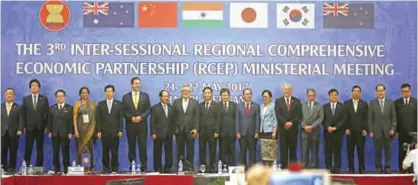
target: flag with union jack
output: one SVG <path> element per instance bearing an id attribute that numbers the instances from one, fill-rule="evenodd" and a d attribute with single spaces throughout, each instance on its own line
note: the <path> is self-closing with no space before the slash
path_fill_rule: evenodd
<path id="1" fill-rule="evenodd" d="M 374 28 L 374 3 L 323 3 L 323 24 L 324 28 L 359 28 L 370 29 Z"/>
<path id="2" fill-rule="evenodd" d="M 83 5 L 83 27 L 109 27 L 126 28 L 130 28 L 134 27 L 134 7 L 135 7 L 134 3 L 129 3 L 97 2 L 85 2 Z"/>

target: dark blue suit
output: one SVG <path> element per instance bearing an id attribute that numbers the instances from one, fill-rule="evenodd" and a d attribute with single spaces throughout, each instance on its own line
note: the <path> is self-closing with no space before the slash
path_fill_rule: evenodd
<path id="1" fill-rule="evenodd" d="M 236 112 L 236 133 L 239 133 L 241 137 L 239 140 L 240 146 L 240 163 L 247 166 L 246 155 L 248 149 L 250 157 L 249 165 L 255 164 L 256 160 L 256 145 L 257 141 L 254 137 L 256 133 L 259 133 L 260 125 L 260 109 L 259 105 L 254 102 L 250 102 L 250 108 L 249 112 L 246 112 L 246 103 L 243 102 L 237 105 Z"/>

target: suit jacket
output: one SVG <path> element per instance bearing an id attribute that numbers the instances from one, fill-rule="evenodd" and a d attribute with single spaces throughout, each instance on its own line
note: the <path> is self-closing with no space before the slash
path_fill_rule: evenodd
<path id="1" fill-rule="evenodd" d="M 401 133 L 410 132 L 417 132 L 417 99 L 412 97 L 410 97 L 408 104 L 409 105 L 404 105 L 404 99 L 400 98 L 395 101 L 395 107 L 397 115 L 397 131 Z"/>
<path id="2" fill-rule="evenodd" d="M 256 103 L 251 101 L 250 106 L 250 112 L 248 113 L 245 112 L 245 106 L 246 106 L 245 102 L 243 102 L 237 105 L 236 112 L 236 133 L 238 133 L 243 136 L 247 136 L 248 134 L 253 135 L 260 132 L 260 106 Z"/>
<path id="3" fill-rule="evenodd" d="M 345 128 L 344 126 L 346 119 L 346 115 L 343 103 L 337 102 L 334 115 L 332 114 L 331 103 L 328 103 L 323 105 L 324 112 L 323 129 L 326 131 L 323 133 L 328 133 L 327 129 L 329 128 L 327 127 L 335 127 L 338 129 L 332 133 L 341 131 Z"/>
<path id="4" fill-rule="evenodd" d="M 58 104 L 53 104 L 55 105 L 50 106 L 49 110 L 48 121 L 47 131 L 48 133 L 52 133 L 52 137 L 54 137 L 58 136 L 67 138 L 69 133 L 73 133 L 73 107 L 68 104 L 66 102 L 61 110 L 59 110 Z"/>
<path id="5" fill-rule="evenodd" d="M 346 115 L 346 121 L 345 125 L 346 129 L 348 129 L 352 132 L 356 132 L 360 133 L 364 130 L 368 131 L 368 106 L 367 102 L 361 99 L 358 100 L 357 111 L 356 113 L 355 111 L 353 101 L 352 99 L 351 99 L 344 102 L 344 106 Z"/>
<path id="6" fill-rule="evenodd" d="M 301 133 L 301 137 L 303 138 L 307 138 L 309 134 L 304 131 L 304 127 L 307 126 L 312 126 L 312 131 L 310 134 L 313 138 L 318 139 L 320 138 L 320 126 L 324 118 L 324 110 L 323 106 L 319 103 L 315 101 L 312 107 L 309 111 L 308 102 L 304 102 L 302 105 L 302 110 Z"/>
<path id="7" fill-rule="evenodd" d="M 302 118 L 302 112 L 301 103 L 299 99 L 292 96 L 290 101 L 290 109 L 288 112 L 286 105 L 286 101 L 284 97 L 279 98 L 275 100 L 275 109 L 278 122 L 278 126 L 279 132 L 287 132 L 285 131 L 297 132 L 300 123 Z M 286 122 L 292 122 L 293 126 L 289 129 L 284 129 L 284 126 Z"/>
<path id="8" fill-rule="evenodd" d="M 205 135 L 212 136 L 216 133 L 220 134 L 220 114 L 221 108 L 219 104 L 213 101 L 211 101 L 210 105 L 208 110 L 205 109 L 205 106 L 206 102 L 204 102 L 200 103 L 199 112 L 199 131 L 200 135 Z"/>
<path id="9" fill-rule="evenodd" d="M 23 132 L 23 118 L 21 112 L 21 106 L 18 104 L 13 102 L 13 104 L 11 108 L 9 116 L 7 116 L 7 114 L 6 103 L 2 103 L 1 106 L 2 111 L 1 112 L 1 136 L 2 136 L 6 135 L 5 134 L 7 130 L 9 134 L 11 136 L 16 136 L 17 131 L 19 131 Z"/>
<path id="10" fill-rule="evenodd" d="M 164 109 L 161 103 L 162 102 L 159 103 L 154 105 L 151 109 L 151 135 L 156 134 L 157 138 L 161 138 L 162 139 L 166 137 L 167 136 L 171 136 L 175 134 L 175 126 L 173 118 L 174 116 L 174 112 L 173 107 L 171 104 L 167 104 L 168 112 L 168 116 L 166 116 Z"/>
<path id="11" fill-rule="evenodd" d="M 383 114 L 382 114 L 380 106 L 379 101 L 378 99 L 371 100 L 369 104 L 369 112 L 368 116 L 369 124 L 369 131 L 370 133 L 374 133 L 374 138 L 379 139 L 383 137 L 388 138 L 390 137 L 389 133 L 391 129 L 395 131 L 396 131 L 397 125 L 397 120 L 395 106 L 393 101 L 387 98 L 385 98 L 384 103 L 384 109 Z"/>
<path id="12" fill-rule="evenodd" d="M 118 133 L 119 132 L 123 132 L 123 106 L 122 102 L 114 99 L 113 100 L 110 113 L 109 114 L 107 99 L 100 102 L 99 103 L 96 109 L 96 114 L 97 132 L 101 132 L 103 137 L 104 136 L 109 136 L 116 137 Z"/>
<path id="13" fill-rule="evenodd" d="M 260 132 L 263 133 L 271 133 L 276 126 L 277 128 L 277 118 L 275 114 L 274 104 L 270 104 L 264 111 L 265 107 L 265 104 L 261 104 L 260 107 Z"/>
<path id="14" fill-rule="evenodd" d="M 192 98 L 189 98 L 188 104 L 186 112 L 184 112 L 182 104 L 183 102 L 183 98 L 179 98 L 175 100 L 174 99 L 173 107 L 174 111 L 175 131 L 176 134 L 183 132 L 183 131 L 188 132 L 192 131 L 194 129 L 199 130 L 199 105 L 198 101 Z"/>
<path id="15" fill-rule="evenodd" d="M 235 137 L 236 133 L 236 125 L 235 127 L 236 121 L 236 108 L 237 104 L 235 102 L 229 101 L 228 109 L 226 111 L 224 105 L 221 103 L 220 103 L 222 107 L 220 110 L 221 110 L 220 119 L 220 135 L 222 136 L 226 136 Z"/>
<path id="16" fill-rule="evenodd" d="M 27 131 L 31 131 L 36 128 L 39 130 L 43 131 L 47 125 L 48 123 L 48 115 L 49 115 L 48 111 L 49 105 L 48 98 L 42 94 L 38 94 L 38 98 L 37 105 L 36 109 L 34 109 L 33 104 L 33 100 L 32 95 L 29 95 L 23 98 L 22 105 L 21 110 L 22 108 L 22 114 L 24 123 L 24 127 L 25 127 Z"/>
<path id="17" fill-rule="evenodd" d="M 147 123 L 147 118 L 150 112 L 150 99 L 147 93 L 140 91 L 139 97 L 139 101 L 137 109 L 135 109 L 135 106 L 133 101 L 132 92 L 129 92 L 124 95 L 122 100 L 123 108 L 123 113 L 126 120 L 126 131 L 128 132 L 132 131 L 141 130 L 141 132 L 146 133 L 148 128 Z M 143 119 L 138 123 L 132 123 L 132 118 L 136 116 L 139 116 Z"/>

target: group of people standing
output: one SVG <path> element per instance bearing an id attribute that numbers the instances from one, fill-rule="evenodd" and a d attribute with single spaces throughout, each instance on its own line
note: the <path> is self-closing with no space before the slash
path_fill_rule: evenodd
<path id="1" fill-rule="evenodd" d="M 107 85 L 104 89 L 106 98 L 97 104 L 89 99 L 89 88 L 83 87 L 79 90 L 80 99 L 72 106 L 66 102 L 66 92 L 60 89 L 55 92 L 56 103 L 50 106 L 47 96 L 40 94 L 41 83 L 35 78 L 28 83 L 32 94 L 24 97 L 21 106 L 15 102 L 15 91 L 11 88 L 5 89 L 5 101 L 2 105 L 1 127 L 2 147 L 2 166 L 9 171 L 15 171 L 19 136 L 25 135 L 25 161 L 30 164 L 33 144 L 36 140 L 36 166 L 43 166 L 43 151 L 44 131 L 52 140 L 54 171 L 58 173 L 60 169 L 59 151 L 62 150 L 64 173 L 68 172 L 69 160 L 69 144 L 72 137 L 76 137 L 77 163 L 85 166 L 87 170 L 94 170 L 93 146 L 96 139 L 102 140 L 103 157 L 102 161 L 105 172 L 117 172 L 119 165 L 118 149 L 120 139 L 123 135 L 123 120 L 127 121 L 125 127 L 128 143 L 128 159 L 131 164 L 136 158 L 136 148 L 138 144 L 141 170 L 147 171 L 147 156 L 148 116 L 150 116 L 150 133 L 154 143 L 154 170 L 163 173 L 171 173 L 173 159 L 173 140 L 177 147 L 177 160 L 183 161 L 185 171 L 193 170 L 194 152 L 194 140 L 199 138 L 199 154 L 200 164 L 207 165 L 209 172 L 215 172 L 217 163 L 216 147 L 219 140 L 220 155 L 219 159 L 226 165 L 236 165 L 235 144 L 237 139 L 240 147 L 239 163 L 246 166 L 256 164 L 256 146 L 259 139 L 261 143 L 261 159 L 270 166 L 277 158 L 280 150 L 280 162 L 283 168 L 287 167 L 288 162 L 297 161 L 296 151 L 299 131 L 302 145 L 302 156 L 301 160 L 306 167 L 319 168 L 319 146 L 322 129 L 325 142 L 325 156 L 326 168 L 335 173 L 339 173 L 341 166 L 341 150 L 343 134 L 347 136 L 349 171 L 354 174 L 354 148 L 358 150 L 359 174 L 364 172 L 364 153 L 365 137 L 369 136 L 374 139 L 375 151 L 375 167 L 382 173 L 389 173 L 392 146 L 391 141 L 392 137 L 399 137 L 400 143 L 407 142 L 411 140 L 410 132 L 417 132 L 417 100 L 411 96 L 411 88 L 409 84 L 401 85 L 402 97 L 394 102 L 385 96 L 385 85 L 376 85 L 377 98 L 368 103 L 361 99 L 361 86 L 352 86 L 352 98 L 340 104 L 337 89 L 328 90 L 329 102 L 323 105 L 316 101 L 316 93 L 314 89 L 306 89 L 307 101 L 303 102 L 292 95 L 292 87 L 289 83 L 282 86 L 283 96 L 272 102 L 272 93 L 268 90 L 262 91 L 263 103 L 259 105 L 252 100 L 252 89 L 243 90 L 243 102 L 237 103 L 230 101 L 230 92 L 227 88 L 220 91 L 221 102 L 213 102 L 213 91 L 209 86 L 203 89 L 203 103 L 191 98 L 191 88 L 183 85 L 181 91 L 182 97 L 169 104 L 169 91 L 163 90 L 159 93 L 160 102 L 151 106 L 149 95 L 141 90 L 141 79 L 135 76 L 131 81 L 132 91 L 125 94 L 120 102 L 114 99 L 115 86 Z M 400 168 L 405 154 L 401 143 L 399 153 Z M 385 165 L 381 164 L 381 150 L 385 149 Z M 161 161 L 163 148 L 165 152 L 165 161 L 163 166 Z"/>

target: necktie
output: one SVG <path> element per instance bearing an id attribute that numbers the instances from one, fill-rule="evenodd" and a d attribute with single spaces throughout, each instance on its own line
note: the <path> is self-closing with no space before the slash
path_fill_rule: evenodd
<path id="1" fill-rule="evenodd" d="M 247 101 L 245 111 L 247 114 L 251 111 L 250 110 L 249 103 Z"/>
<path id="2" fill-rule="evenodd" d="M 6 104 L 7 116 L 11 115 L 10 114 L 11 109 L 11 105 L 10 104 Z"/>
<path id="3" fill-rule="evenodd" d="M 111 108 L 112 104 L 111 101 L 108 101 L 108 105 L 107 106 L 109 115 L 111 112 Z"/>
<path id="4" fill-rule="evenodd" d="M 62 109 L 62 105 L 60 103 L 59 107 L 59 111 L 63 110 Z"/>
<path id="5" fill-rule="evenodd" d="M 286 106 L 288 113 L 290 110 L 290 105 L 289 98 L 286 98 Z"/>
<path id="6" fill-rule="evenodd" d="M 383 100 L 378 100 L 380 101 L 380 106 L 381 112 L 383 115 L 384 109 L 384 104 Z"/>
<path id="7" fill-rule="evenodd" d="M 336 114 L 335 113 L 335 104 L 332 104 L 332 115 Z"/>
<path id="8" fill-rule="evenodd" d="M 134 103 L 135 109 L 138 109 L 138 93 L 135 93 L 134 98 Z"/>
<path id="9" fill-rule="evenodd" d="M 226 112 L 228 111 L 228 107 L 226 102 L 224 102 L 225 113 Z"/>
<path id="10" fill-rule="evenodd" d="M 408 104 L 408 99 L 406 99 L 405 102 L 405 106 L 409 105 Z"/>
<path id="11" fill-rule="evenodd" d="M 168 117 L 168 113 L 167 104 L 164 104 L 164 108 L 165 116 Z"/>
<path id="12" fill-rule="evenodd" d="M 33 106 L 36 111 L 37 103 L 37 96 L 36 95 L 32 97 L 34 98 L 33 101 Z"/>
<path id="13" fill-rule="evenodd" d="M 206 102 L 205 108 L 207 111 L 209 107 L 209 103 L 207 102 Z"/>
<path id="14" fill-rule="evenodd" d="M 309 104 L 308 102 L 308 108 L 309 112 L 311 112 L 313 104 L 311 101 Z"/>

